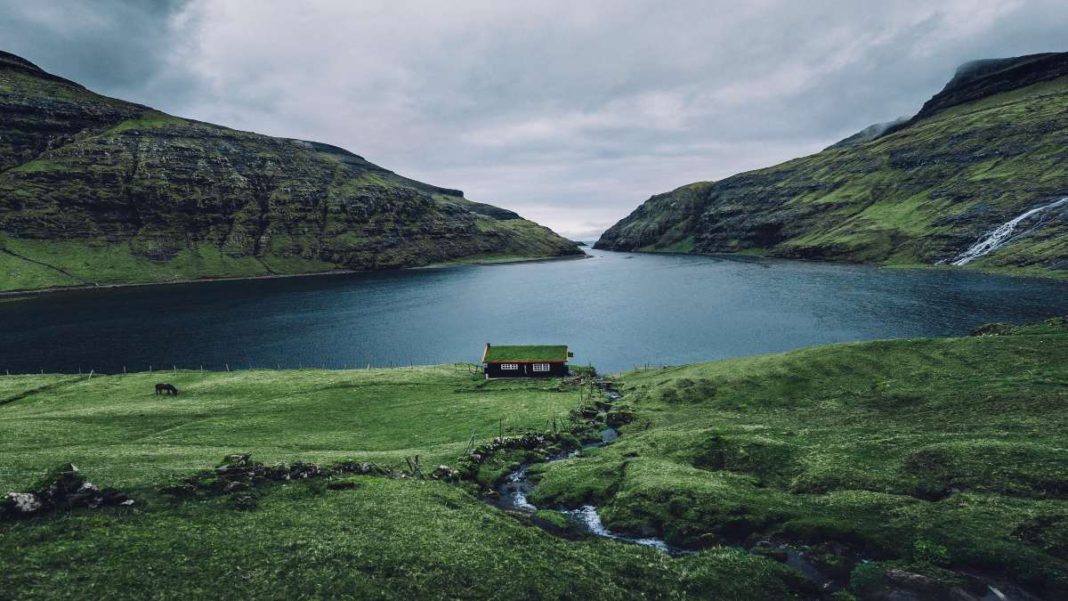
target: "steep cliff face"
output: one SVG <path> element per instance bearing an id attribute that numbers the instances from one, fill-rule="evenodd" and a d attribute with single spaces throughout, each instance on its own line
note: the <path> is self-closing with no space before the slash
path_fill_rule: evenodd
<path id="1" fill-rule="evenodd" d="M 99 96 L 72 82 L 46 73 L 20 57 L 0 52 L 0 270 L 0 290 L 89 283 L 116 283 L 311 272 L 335 269 L 381 269 L 421 265 L 486 256 L 547 257 L 580 253 L 574 244 L 512 212 L 465 199 L 462 192 L 412 181 L 339 148 L 313 142 L 269 137 L 171 116 L 139 105 Z"/>
<path id="2" fill-rule="evenodd" d="M 962 68 L 944 90 L 931 99 L 915 117 L 889 127 L 875 137 L 860 136 L 807 157 L 713 182 L 693 184 L 652 198 L 604 234 L 595 247 L 618 250 L 671 251 L 706 253 L 735 252 L 888 264 L 929 264 L 952 260 L 985 235 L 1016 216 L 1068 194 L 1068 52 L 973 63 Z M 1024 220 L 1007 243 L 969 263 L 974 266 L 1068 277 L 1068 205 L 1059 205 Z"/>

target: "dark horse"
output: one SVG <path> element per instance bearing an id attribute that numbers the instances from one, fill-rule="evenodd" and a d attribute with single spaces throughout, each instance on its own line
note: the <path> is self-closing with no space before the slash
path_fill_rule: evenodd
<path id="1" fill-rule="evenodd" d="M 155 385 L 155 391 L 157 395 L 164 394 L 168 394 L 176 396 L 178 395 L 178 389 L 174 385 L 167 383 L 159 383 Z"/>

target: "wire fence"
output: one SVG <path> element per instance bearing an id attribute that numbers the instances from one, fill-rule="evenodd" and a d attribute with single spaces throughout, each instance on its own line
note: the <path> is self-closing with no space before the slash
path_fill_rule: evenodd
<path id="1" fill-rule="evenodd" d="M 144 373 L 189 372 L 207 373 L 212 372 L 227 372 L 264 370 L 279 371 L 308 370 L 338 371 L 389 369 L 412 369 L 442 366 L 467 367 L 480 370 L 481 366 L 475 363 L 453 362 L 434 363 L 398 362 L 393 361 L 377 364 L 373 362 L 307 363 L 285 364 L 278 362 L 271 364 L 259 364 L 247 361 L 207 364 L 154 364 L 124 365 L 107 369 L 77 366 L 72 368 L 42 367 L 35 370 L 3 368 L 2 376 L 36 375 L 84 375 L 91 372 L 100 375 L 115 375 Z"/>

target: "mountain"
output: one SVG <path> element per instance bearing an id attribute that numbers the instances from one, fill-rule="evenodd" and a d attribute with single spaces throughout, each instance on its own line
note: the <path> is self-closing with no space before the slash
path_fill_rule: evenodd
<path id="1" fill-rule="evenodd" d="M 581 254 L 572 242 L 507 210 L 465 199 L 462 192 L 410 180 L 345 150 L 320 143 L 265 136 L 173 116 L 140 105 L 100 96 L 73 82 L 48 73 L 16 55 L 0 53 L 0 291 L 70 285 L 166 281 L 205 278 L 395 268 L 488 257 L 548 257 Z"/>
<path id="2" fill-rule="evenodd" d="M 1068 194 L 1068 52 L 973 62 L 960 67 L 953 79 L 912 118 L 868 129 L 816 154 L 713 182 L 698 182 L 652 197 L 605 233 L 594 247 L 612 250 L 758 254 L 772 256 L 902 265 L 962 262 L 985 269 L 1068 277 L 1068 203 L 1055 203 Z"/>

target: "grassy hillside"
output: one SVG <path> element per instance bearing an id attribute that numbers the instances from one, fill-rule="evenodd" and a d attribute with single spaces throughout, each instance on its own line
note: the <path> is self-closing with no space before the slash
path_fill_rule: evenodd
<path id="1" fill-rule="evenodd" d="M 345 371 L 169 372 L 98 377 L 48 375 L 0 377 L 0 490 L 28 490 L 52 468 L 71 460 L 97 485 L 118 487 L 139 501 L 131 508 L 81 509 L 0 525 L 0 598 L 10 598 L 178 598 L 301 598 L 322 597 L 464 599 L 877 599 L 919 583 L 940 594 L 982 595 L 982 583 L 1023 585 L 1049 601 L 1068 594 L 1068 324 L 1055 321 L 1037 326 L 993 329 L 1001 335 L 931 340 L 901 340 L 817 347 L 784 354 L 625 373 L 617 381 L 634 416 L 617 442 L 564 461 L 534 467 L 539 481 L 532 498 L 543 510 L 596 503 L 607 526 L 617 531 L 659 536 L 693 553 L 672 557 L 647 548 L 601 539 L 560 537 L 478 500 L 473 484 L 356 475 L 339 491 L 318 479 L 265 486 L 255 509 L 241 509 L 227 495 L 174 499 L 160 487 L 213 466 L 229 453 L 248 452 L 263 463 L 354 460 L 401 466 L 416 454 L 425 466 L 456 463 L 471 441 L 484 442 L 500 432 L 544 431 L 579 405 L 579 389 L 559 380 L 485 382 L 467 366 Z M 781 563 L 783 548 L 794 549 L 832 584 L 823 590 Z M 158 381 L 174 382 L 183 394 L 157 398 L 151 390 Z"/>
<path id="2" fill-rule="evenodd" d="M 143 106 L 101 96 L 73 82 L 48 74 L 21 58 L 0 51 L 0 291 L 74 285 L 172 281 L 204 278 L 299 274 L 344 269 L 366 270 L 418 266 L 480 257 L 535 258 L 580 254 L 574 244 L 510 211 L 465 199 L 462 192 L 410 180 L 340 148 L 314 142 L 270 137 L 168 115 Z"/>
<path id="3" fill-rule="evenodd" d="M 957 339 L 899 340 L 817 347 L 784 354 L 626 373 L 620 379 L 639 419 L 624 428 L 620 440 L 582 460 L 548 465 L 534 502 L 573 506 L 591 501 L 601 506 L 605 523 L 615 530 L 665 537 L 669 543 L 694 549 L 717 544 L 756 545 L 765 540 L 796 545 L 827 575 L 857 587 L 873 582 L 875 571 L 895 568 L 952 580 L 970 572 L 1025 584 L 1054 600 L 1068 593 L 1068 324 L 1063 321 L 1015 329 L 1011 334 Z M 874 562 L 858 569 L 861 558 Z"/>
<path id="4" fill-rule="evenodd" d="M 1068 195 L 1068 116 L 1063 109 L 1068 101 L 1068 57 L 1067 53 L 1005 61 L 1005 69 L 960 74 L 914 118 L 874 138 L 836 145 L 817 154 L 717 181 L 693 184 L 653 197 L 605 233 L 596 246 L 607 249 L 709 253 L 744 252 L 786 257 L 826 259 L 894 265 L 928 265 L 956 257 L 984 234 L 1026 211 Z M 1016 239 L 968 267 L 1068 278 L 1068 208 L 1063 207 L 1022 223 Z"/>

